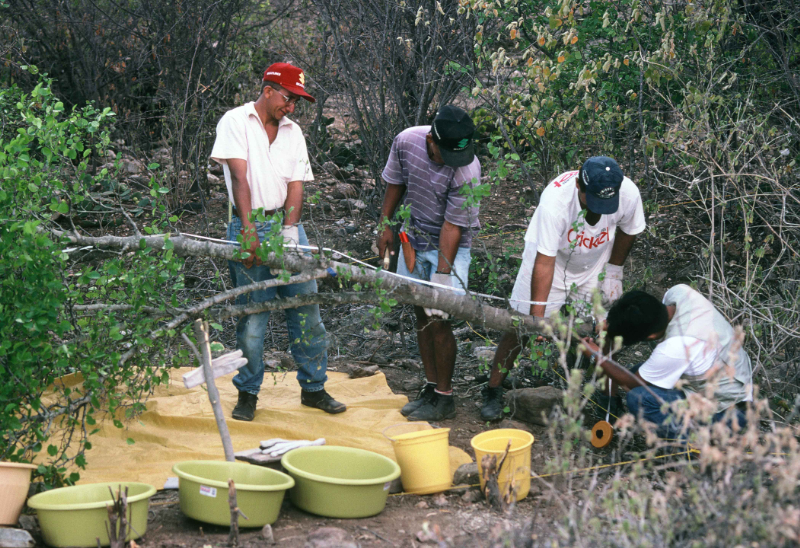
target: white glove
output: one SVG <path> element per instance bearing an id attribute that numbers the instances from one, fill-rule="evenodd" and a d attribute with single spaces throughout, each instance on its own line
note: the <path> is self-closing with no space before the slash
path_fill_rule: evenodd
<path id="1" fill-rule="evenodd" d="M 297 226 L 293 225 L 284 225 L 281 230 L 281 235 L 284 239 L 284 244 L 293 247 L 299 245 L 299 230 Z"/>
<path id="2" fill-rule="evenodd" d="M 435 272 L 430 281 L 434 283 L 451 287 L 453 286 L 453 282 L 454 276 L 451 274 L 446 274 Z M 449 319 L 449 314 L 440 310 L 428 308 L 424 308 L 424 311 L 428 317 L 435 316 L 444 319 Z M 434 289 L 443 290 L 440 288 L 436 288 Z"/>
<path id="3" fill-rule="evenodd" d="M 622 296 L 623 290 L 623 268 L 624 267 L 607 263 L 605 267 L 605 276 L 602 282 L 601 290 L 605 304 L 611 304 Z"/>
<path id="4" fill-rule="evenodd" d="M 275 439 L 267 440 L 261 442 L 261 453 L 272 457 L 277 457 L 284 454 L 289 451 L 300 447 L 325 445 L 326 441 L 323 437 L 313 441 L 307 440 L 285 440 L 277 438 Z"/>

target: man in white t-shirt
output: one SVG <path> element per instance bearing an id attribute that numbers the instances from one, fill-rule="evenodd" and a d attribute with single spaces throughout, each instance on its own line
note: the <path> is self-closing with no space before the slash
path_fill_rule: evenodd
<path id="1" fill-rule="evenodd" d="M 711 389 L 717 405 L 711 422 L 717 422 L 724 419 L 726 410 L 732 407 L 740 427 L 746 424 L 745 403 L 753 400 L 752 369 L 750 359 L 731 325 L 712 303 L 688 285 L 677 285 L 667 291 L 662 301 L 642 291 L 631 291 L 622 296 L 609 311 L 606 323 L 608 347 L 619 336 L 624 345 L 663 339 L 645 362 L 627 372 L 604 361 L 599 364 L 614 384 L 628 389 L 627 404 L 630 412 L 640 418 L 658 425 L 657 432 L 660 437 L 675 439 L 685 432 L 668 411 L 663 410 L 658 398 L 668 403 L 685 399 L 688 392 L 706 396 Z M 598 350 L 597 345 L 585 339 L 587 357 Z"/>
<path id="2" fill-rule="evenodd" d="M 510 306 L 519 312 L 537 317 L 547 317 L 569 303 L 579 310 L 590 309 L 593 291 L 600 290 L 603 304 L 607 306 L 622 295 L 623 266 L 638 234 L 646 228 L 641 196 L 635 184 L 623 174 L 615 160 L 599 155 L 586 160 L 580 170 L 563 173 L 550 182 L 544 190 L 525 236 L 525 245 L 522 261 L 510 299 Z M 502 382 L 526 343 L 515 331 L 503 335 L 494 357 L 489 383 L 485 390 L 481 418 L 488 421 L 501 419 L 503 415 L 503 395 Z"/>
<path id="3" fill-rule="evenodd" d="M 314 98 L 305 91 L 305 77 L 302 70 L 287 63 L 275 63 L 265 71 L 260 95 L 257 100 L 228 111 L 217 124 L 217 135 L 211 157 L 223 166 L 230 201 L 235 205 L 227 233 L 229 241 L 240 243 L 249 256 L 242 261 L 228 261 L 234 288 L 277 278 L 269 267 L 262 265 L 257 255 L 261 242 L 279 234 L 287 245 L 308 245 L 308 240 L 300 220 L 303 202 L 303 183 L 313 180 L 304 137 L 299 126 L 288 118 L 301 98 L 314 103 Z M 334 400 L 324 389 L 327 365 L 327 338 L 318 305 L 306 305 L 285 311 L 292 354 L 298 366 L 297 379 L 301 386 L 301 404 L 331 413 L 342 413 L 346 406 Z M 231 416 L 236 420 L 253 421 L 264 372 L 263 343 L 270 316 L 269 312 L 242 316 L 237 325 L 237 345 L 248 362 L 232 380 L 239 392 L 237 403 Z M 242 305 L 316 293 L 316 281 L 277 286 L 237 296 L 237 304 Z"/>

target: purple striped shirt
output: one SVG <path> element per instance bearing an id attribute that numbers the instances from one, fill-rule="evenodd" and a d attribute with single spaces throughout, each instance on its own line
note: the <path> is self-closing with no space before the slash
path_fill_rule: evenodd
<path id="1" fill-rule="evenodd" d="M 427 153 L 426 136 L 430 131 L 430 126 L 417 126 L 406 129 L 395 137 L 382 177 L 389 184 L 404 185 L 408 188 L 404 204 L 410 206 L 411 217 L 404 227 L 415 250 L 424 251 L 438 248 L 441 228 L 445 221 L 462 228 L 460 247 L 469 248 L 474 234 L 480 227 L 478 216 L 479 206 L 464 207 L 467 197 L 459 192 L 464 185 L 476 186 L 480 183 L 481 171 L 480 163 L 476 155 L 471 164 L 458 168 L 437 164 L 430 159 Z"/>

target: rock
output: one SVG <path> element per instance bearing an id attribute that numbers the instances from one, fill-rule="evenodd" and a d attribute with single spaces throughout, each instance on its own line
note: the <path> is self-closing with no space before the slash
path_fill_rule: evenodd
<path id="1" fill-rule="evenodd" d="M 359 378 L 373 376 L 379 372 L 379 368 L 377 365 L 369 366 L 364 366 L 352 365 L 347 368 L 349 378 Z"/>
<path id="2" fill-rule="evenodd" d="M 280 356 L 280 364 L 283 369 L 290 370 L 294 370 L 296 367 L 296 363 L 291 355 L 285 354 Z"/>
<path id="3" fill-rule="evenodd" d="M 207 180 L 210 185 L 215 186 L 222 184 L 220 178 L 217 176 L 213 174 L 209 173 L 208 175 L 207 173 Z"/>
<path id="4" fill-rule="evenodd" d="M 354 234 L 358 231 L 358 227 L 354 225 L 347 225 L 344 227 L 346 234 Z"/>
<path id="5" fill-rule="evenodd" d="M 422 369 L 422 365 L 415 360 L 411 359 L 399 359 L 401 360 L 396 360 L 396 364 L 404 369 L 412 371 L 418 371 Z"/>
<path id="6" fill-rule="evenodd" d="M 358 192 L 354 186 L 349 183 L 337 183 L 332 192 L 333 197 L 337 199 L 355 198 L 358 196 Z"/>
<path id="7" fill-rule="evenodd" d="M 28 531 L 20 529 L 0 528 L 0 548 L 31 548 L 35 546 L 34 540 Z"/>
<path id="8" fill-rule="evenodd" d="M 116 154 L 115 152 L 111 150 L 107 150 L 105 153 L 105 156 L 110 159 L 116 159 Z"/>
<path id="9" fill-rule="evenodd" d="M 19 526 L 23 529 L 27 531 L 33 531 L 38 528 L 37 522 L 35 517 L 31 515 L 26 515 L 22 514 L 19 519 Z"/>
<path id="10" fill-rule="evenodd" d="M 432 502 L 434 506 L 439 507 L 444 507 L 449 506 L 449 502 L 446 497 L 443 493 L 439 493 L 432 498 Z"/>
<path id="11" fill-rule="evenodd" d="M 138 174 L 144 172 L 146 169 L 143 163 L 136 159 L 126 159 L 122 159 L 121 166 L 123 173 L 132 174 Z"/>
<path id="12" fill-rule="evenodd" d="M 303 548 L 358 548 L 351 535 L 346 531 L 342 529 L 334 527 L 322 527 L 311 532 L 308 536 Z"/>
<path id="13" fill-rule="evenodd" d="M 397 478 L 391 482 L 390 486 L 389 491 L 390 494 L 394 494 L 403 492 L 403 490 L 401 478 L 397 477 L 399 478 Z"/>
<path id="14" fill-rule="evenodd" d="M 421 387 L 421 383 L 419 379 L 405 379 L 402 384 L 403 390 L 407 392 L 415 392 L 419 391 Z"/>
<path id="15" fill-rule="evenodd" d="M 343 180 L 345 179 L 345 174 L 333 161 L 328 161 L 322 164 L 322 171 L 325 172 L 332 177 Z"/>
<path id="16" fill-rule="evenodd" d="M 453 477 L 453 486 L 464 485 L 471 485 L 479 483 L 479 471 L 477 463 L 472 462 L 464 464 L 458 467 Z"/>
<path id="17" fill-rule="evenodd" d="M 526 424 L 522 422 L 506 418 L 500 422 L 497 426 L 498 429 L 516 429 L 525 431 L 529 433 L 533 434 L 532 429 Z"/>
<path id="18" fill-rule="evenodd" d="M 350 199 L 343 200 L 347 203 L 346 204 L 360 210 L 366 209 L 367 207 L 366 203 L 361 200 L 349 198 Z"/>
<path id="19" fill-rule="evenodd" d="M 483 498 L 483 495 L 479 489 L 471 489 L 462 494 L 461 500 L 466 503 L 473 503 L 477 502 Z"/>
<path id="20" fill-rule="evenodd" d="M 514 418 L 530 423 L 545 426 L 546 424 L 546 418 L 553 406 L 561 402 L 563 395 L 561 391 L 551 386 L 543 386 L 535 388 L 526 388 L 509 391 L 507 401 Z"/>
<path id="21" fill-rule="evenodd" d="M 415 506 L 416 508 L 421 509 L 428 509 L 429 507 L 428 503 L 425 501 L 419 501 Z"/>
<path id="22" fill-rule="evenodd" d="M 263 537 L 268 544 L 275 544 L 273 532 L 270 524 L 267 524 L 262 528 L 261 533 L 262 539 Z"/>
<path id="23" fill-rule="evenodd" d="M 493 359 L 496 351 L 496 347 L 492 346 L 481 346 L 473 348 L 473 354 L 476 358 L 485 360 L 490 363 Z"/>
<path id="24" fill-rule="evenodd" d="M 224 170 L 222 165 L 217 163 L 218 162 L 212 162 L 209 166 L 209 172 L 217 176 L 221 176 L 224 175 Z"/>

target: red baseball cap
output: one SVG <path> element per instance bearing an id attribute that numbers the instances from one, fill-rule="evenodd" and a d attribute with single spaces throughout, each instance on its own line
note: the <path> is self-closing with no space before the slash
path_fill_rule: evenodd
<path id="1" fill-rule="evenodd" d="M 304 86 L 305 82 L 304 72 L 299 68 L 287 63 L 274 63 L 267 68 L 263 77 L 263 81 L 270 81 L 278 84 L 285 89 L 296 95 L 300 96 L 313 103 L 315 100 L 312 96 L 305 92 Z"/>

